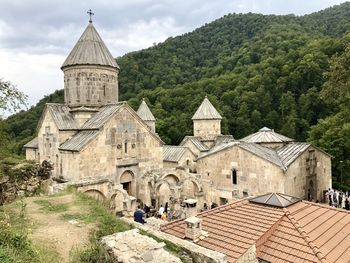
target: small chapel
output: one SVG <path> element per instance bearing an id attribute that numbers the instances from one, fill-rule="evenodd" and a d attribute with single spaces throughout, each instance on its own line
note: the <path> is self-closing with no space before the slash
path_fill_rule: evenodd
<path id="1" fill-rule="evenodd" d="M 296 142 L 292 139 L 277 133 L 272 129 L 265 127 L 253 134 L 239 140 L 230 135 L 221 135 L 221 116 L 206 96 L 193 116 L 193 136 L 186 136 L 180 145 L 165 145 L 156 130 L 156 120 L 144 99 L 140 104 L 139 108 L 136 112 L 124 101 L 118 101 L 118 75 L 120 68 L 90 20 L 86 28 L 61 67 L 64 74 L 64 104 L 47 103 L 37 127 L 37 137 L 25 145 L 27 159 L 32 159 L 40 162 L 49 161 L 53 164 L 52 176 L 55 186 L 70 184 L 99 199 L 107 200 L 116 212 L 130 211 L 137 202 L 157 207 L 168 202 L 174 212 L 184 200 L 195 200 L 198 208 L 210 203 L 223 204 L 244 197 L 260 195 L 269 192 L 277 192 L 305 199 L 322 201 L 325 192 L 331 185 L 331 156 L 317 147 L 305 142 Z"/>

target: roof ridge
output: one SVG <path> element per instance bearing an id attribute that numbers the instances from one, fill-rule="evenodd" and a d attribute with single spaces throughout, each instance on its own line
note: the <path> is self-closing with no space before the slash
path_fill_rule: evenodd
<path id="1" fill-rule="evenodd" d="M 338 208 L 332 207 L 326 204 L 319 203 L 315 203 L 310 201 L 302 200 L 303 203 L 310 204 L 312 205 L 321 207 L 326 208 L 332 210 L 334 210 L 338 212 L 342 212 L 348 214 L 350 214 L 350 211 L 346 210 L 342 208 Z"/>
<path id="2" fill-rule="evenodd" d="M 220 210 L 221 209 L 225 208 L 229 206 L 231 207 L 229 208 L 235 208 L 241 206 L 242 206 L 249 203 L 249 201 L 246 197 L 246 199 L 240 199 L 235 201 L 231 203 L 228 203 L 224 205 L 219 206 L 215 208 L 198 213 L 197 215 L 201 215 L 212 214 Z"/>
<path id="3" fill-rule="evenodd" d="M 262 234 L 258 240 L 257 238 L 256 245 L 256 253 L 258 257 L 262 247 L 268 242 L 270 237 L 273 235 L 277 228 L 280 224 L 284 216 L 282 216 L 266 231 L 263 235 Z"/>
<path id="4" fill-rule="evenodd" d="M 327 259 L 325 257 L 318 247 L 317 246 L 311 239 L 307 233 L 293 216 L 290 211 L 286 208 L 283 208 L 283 213 L 284 211 L 285 215 L 293 225 L 294 227 L 307 244 L 312 250 L 317 258 L 323 263 L 328 263 Z"/>

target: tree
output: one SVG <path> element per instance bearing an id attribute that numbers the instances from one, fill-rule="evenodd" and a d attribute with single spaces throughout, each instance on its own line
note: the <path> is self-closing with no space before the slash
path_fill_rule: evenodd
<path id="1" fill-rule="evenodd" d="M 350 116 L 350 111 L 349 107 L 350 99 L 350 68 L 349 64 L 350 56 L 350 42 L 346 47 L 344 52 L 335 56 L 331 59 L 329 71 L 325 73 L 326 81 L 323 86 L 321 93 L 321 97 L 329 104 L 333 107 L 335 114 L 319 121 L 317 125 L 313 126 L 309 134 L 309 140 L 313 143 L 321 147 L 331 154 L 335 157 L 332 165 L 333 169 L 333 173 L 337 182 L 350 184 Z"/>
<path id="2" fill-rule="evenodd" d="M 3 79 L 0 79 L 0 113 L 3 111 L 14 112 L 20 109 L 21 107 L 22 106 L 27 104 L 27 95 L 26 95 L 15 87 L 11 82 L 7 81 L 3 81 Z"/>

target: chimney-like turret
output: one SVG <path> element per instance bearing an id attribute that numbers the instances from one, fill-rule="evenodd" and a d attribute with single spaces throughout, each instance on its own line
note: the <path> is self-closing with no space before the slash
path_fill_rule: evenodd
<path id="1" fill-rule="evenodd" d="M 142 120 L 150 127 L 151 131 L 155 132 L 155 124 L 156 120 L 149 108 L 146 102 L 145 103 L 145 99 L 143 99 L 142 102 L 139 107 L 137 111 L 137 113 Z"/>
<path id="2" fill-rule="evenodd" d="M 194 136 L 200 137 L 204 140 L 214 140 L 217 136 L 221 134 L 221 121 L 222 117 L 208 99 L 206 96 L 203 101 L 192 118 L 193 122 L 194 132 L 193 130 Z"/>
<path id="3" fill-rule="evenodd" d="M 185 220 L 186 225 L 185 232 L 185 237 L 195 242 L 197 242 L 203 234 L 202 231 L 201 219 L 193 216 L 194 217 L 190 217 Z"/>

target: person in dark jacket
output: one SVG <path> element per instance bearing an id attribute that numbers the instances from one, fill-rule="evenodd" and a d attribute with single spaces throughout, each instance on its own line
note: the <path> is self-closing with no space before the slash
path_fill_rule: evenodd
<path id="1" fill-rule="evenodd" d="M 350 207 L 349 200 L 347 197 L 345 200 L 345 208 L 346 210 L 350 210 Z"/>
<path id="2" fill-rule="evenodd" d="M 134 221 L 139 223 L 143 224 L 145 223 L 144 218 L 144 213 L 140 208 L 140 206 L 137 207 L 139 208 L 135 211 L 134 216 Z"/>

